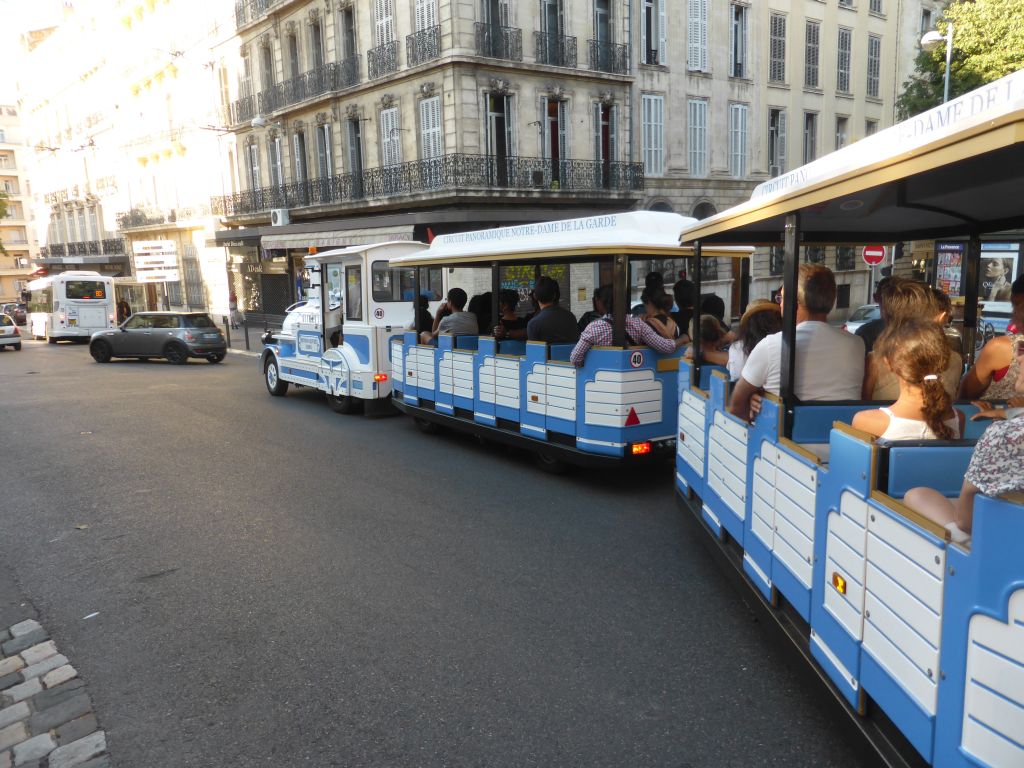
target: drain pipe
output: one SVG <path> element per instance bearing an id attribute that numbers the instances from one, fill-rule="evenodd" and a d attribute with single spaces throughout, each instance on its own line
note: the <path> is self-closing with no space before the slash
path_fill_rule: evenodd
<path id="1" fill-rule="evenodd" d="M 634 61 L 635 57 L 634 52 L 633 29 L 633 0 L 627 0 L 627 17 L 626 22 L 627 26 L 628 56 L 628 68 L 630 75 L 634 75 Z M 629 134 L 629 162 L 633 162 L 635 155 L 634 122 L 634 118 L 632 96 L 632 85 L 627 89 L 626 98 L 626 105 L 628 112 Z"/>

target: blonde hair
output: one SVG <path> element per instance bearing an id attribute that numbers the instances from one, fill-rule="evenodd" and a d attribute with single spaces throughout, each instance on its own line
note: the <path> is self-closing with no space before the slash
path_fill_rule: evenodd
<path id="1" fill-rule="evenodd" d="M 797 297 L 797 303 L 809 312 L 817 314 L 827 314 L 832 311 L 836 301 L 837 289 L 834 275 L 830 269 L 822 265 L 805 263 L 800 265 L 798 278 Z"/>
<path id="2" fill-rule="evenodd" d="M 950 439 L 954 437 L 954 433 L 944 422 L 944 418 L 951 408 L 952 401 L 943 384 L 942 375 L 949 363 L 950 350 L 942 328 L 929 319 L 910 318 L 886 328 L 876 343 L 875 350 L 886 362 L 897 377 L 906 383 L 920 387 L 923 395 L 922 414 L 927 425 L 939 439 Z"/>

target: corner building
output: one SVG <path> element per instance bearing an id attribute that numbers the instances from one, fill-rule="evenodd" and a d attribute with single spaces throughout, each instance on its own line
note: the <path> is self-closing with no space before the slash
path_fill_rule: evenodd
<path id="1" fill-rule="evenodd" d="M 307 248 L 404 238 L 423 240 L 445 232 L 634 209 L 668 210 L 702 218 L 746 199 L 754 185 L 892 123 L 897 44 L 895 0 L 839 0 L 765 3 L 650 0 L 322 0 L 243 0 L 235 5 L 236 39 L 219 51 L 218 66 L 232 190 L 212 203 L 230 229 L 216 235 L 230 249 L 235 292 L 241 297 L 257 292 L 282 308 L 291 300 Z M 839 280 L 868 292 L 860 262 L 832 251 L 819 257 L 852 274 Z M 775 260 L 764 255 L 754 264 L 752 296 L 766 295 L 774 285 Z M 707 260 L 705 280 L 731 300 L 729 266 Z M 266 289 L 268 279 L 282 289 L 276 301 Z"/>

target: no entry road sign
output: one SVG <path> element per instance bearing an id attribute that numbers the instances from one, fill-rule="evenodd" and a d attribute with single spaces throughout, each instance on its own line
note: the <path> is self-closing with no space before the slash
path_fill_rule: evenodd
<path id="1" fill-rule="evenodd" d="M 881 264 L 885 258 L 885 247 L 881 245 L 865 245 L 862 250 L 862 257 L 864 262 L 870 266 L 875 266 Z"/>

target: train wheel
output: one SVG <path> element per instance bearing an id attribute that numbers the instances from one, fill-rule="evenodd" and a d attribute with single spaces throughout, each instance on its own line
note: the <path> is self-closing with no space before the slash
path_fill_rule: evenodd
<path id="1" fill-rule="evenodd" d="M 413 421 L 418 429 L 423 433 L 428 435 L 437 434 L 440 430 L 440 426 L 437 424 L 424 418 L 414 417 Z"/>
<path id="2" fill-rule="evenodd" d="M 559 475 L 567 473 L 572 467 L 562 460 L 556 458 L 548 452 L 541 450 L 536 453 L 536 461 L 539 467 L 547 473 Z"/>
<path id="3" fill-rule="evenodd" d="M 349 395 L 333 395 L 326 392 L 326 397 L 328 404 L 333 411 L 340 414 L 351 414 L 355 412 L 358 404 L 355 398 Z"/>
<path id="4" fill-rule="evenodd" d="M 273 357 L 269 357 L 265 365 L 265 382 L 269 393 L 273 396 L 282 396 L 286 394 L 288 387 L 288 382 L 284 381 L 280 378 L 277 360 Z"/>

